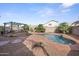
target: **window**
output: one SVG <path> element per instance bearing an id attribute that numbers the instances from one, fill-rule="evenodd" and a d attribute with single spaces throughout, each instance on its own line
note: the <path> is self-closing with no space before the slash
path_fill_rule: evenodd
<path id="1" fill-rule="evenodd" d="M 49 24 L 50 27 L 52 24 Z"/>

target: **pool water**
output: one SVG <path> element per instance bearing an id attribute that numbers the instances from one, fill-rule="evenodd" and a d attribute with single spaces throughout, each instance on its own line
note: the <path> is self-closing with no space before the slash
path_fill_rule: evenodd
<path id="1" fill-rule="evenodd" d="M 63 36 L 55 35 L 49 35 L 45 34 L 47 35 L 43 34 L 43 36 L 47 37 L 48 39 L 53 41 L 57 43 L 70 45 L 75 44 L 75 42 L 69 39 L 65 39 Z"/>

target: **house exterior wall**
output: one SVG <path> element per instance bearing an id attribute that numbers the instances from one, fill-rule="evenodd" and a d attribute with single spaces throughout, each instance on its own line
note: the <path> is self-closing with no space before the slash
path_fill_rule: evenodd
<path id="1" fill-rule="evenodd" d="M 72 30 L 72 34 L 78 35 L 79 37 L 79 27 L 73 27 Z"/>
<path id="2" fill-rule="evenodd" d="M 57 28 L 57 27 L 45 27 L 45 32 L 50 32 L 48 33 L 55 32 Z"/>
<path id="3" fill-rule="evenodd" d="M 58 27 L 59 23 L 58 25 L 58 22 L 54 21 L 51 21 L 43 25 L 45 28 L 45 32 L 55 32 Z"/>
<path id="4" fill-rule="evenodd" d="M 43 26 L 50 27 L 57 27 L 58 25 L 58 23 L 54 21 L 50 21 L 52 22 L 49 22 L 43 25 Z"/>

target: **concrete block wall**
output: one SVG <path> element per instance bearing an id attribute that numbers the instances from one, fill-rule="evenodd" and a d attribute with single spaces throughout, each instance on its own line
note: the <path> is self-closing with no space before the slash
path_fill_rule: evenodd
<path id="1" fill-rule="evenodd" d="M 79 37 L 79 27 L 73 27 L 72 30 L 72 34 L 78 35 Z"/>

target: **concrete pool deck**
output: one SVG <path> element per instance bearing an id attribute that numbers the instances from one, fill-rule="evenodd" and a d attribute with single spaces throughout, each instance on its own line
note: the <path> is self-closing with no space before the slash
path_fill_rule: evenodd
<path id="1" fill-rule="evenodd" d="M 77 44 L 73 45 L 69 45 L 59 44 L 47 39 L 48 38 L 43 37 L 39 35 L 32 35 L 28 37 L 27 40 L 26 40 L 23 42 L 33 53 L 34 54 L 38 56 L 39 55 L 40 56 L 41 55 L 45 55 L 43 51 L 41 52 L 41 49 L 35 49 L 37 50 L 33 49 L 35 50 L 31 49 L 34 41 L 35 42 L 42 42 L 46 45 L 44 47 L 47 52 L 50 56 L 61 56 L 74 55 L 79 55 L 79 45 Z M 39 54 L 36 53 L 40 52 Z M 67 35 L 66 36 L 68 39 Z M 64 34 L 64 36 L 65 36 L 65 35 Z M 71 53 L 72 52 L 74 53 Z"/>
<path id="2" fill-rule="evenodd" d="M 8 42 L 9 41 L 5 42 L 7 41 L 5 40 L 0 40 L 1 42 L 5 41 L 3 42 L 5 43 L 1 43 L 0 50 L 0 55 L 4 55 L 2 56 L 7 55 L 11 56 L 11 55 L 15 56 L 19 55 L 20 56 L 68 56 L 72 55 L 75 56 L 79 56 L 79 46 L 78 41 L 77 44 L 71 45 L 69 45 L 59 44 L 47 39 L 47 38 L 44 37 L 36 34 L 33 34 L 29 36 L 20 36 L 16 38 L 18 39 L 14 39 L 14 38 L 10 40 L 11 39 L 7 39 L 10 41 Z M 35 47 L 37 48 L 32 49 L 32 47 L 35 42 L 43 42 L 44 44 L 44 49 L 40 47 Z M 74 38 L 75 41 L 77 41 L 79 40 L 77 35 L 77 40 L 74 36 L 68 35 L 63 35 L 68 38 L 69 37 Z M 51 33 L 55 35 L 59 35 L 61 34 L 55 33 Z M 41 32 L 40 34 L 42 34 Z"/>
<path id="3" fill-rule="evenodd" d="M 23 41 L 29 36 L 23 33 L 16 33 L 18 34 L 15 38 L 13 37 L 0 37 L 0 56 L 34 56 L 34 55 L 23 43 Z"/>

